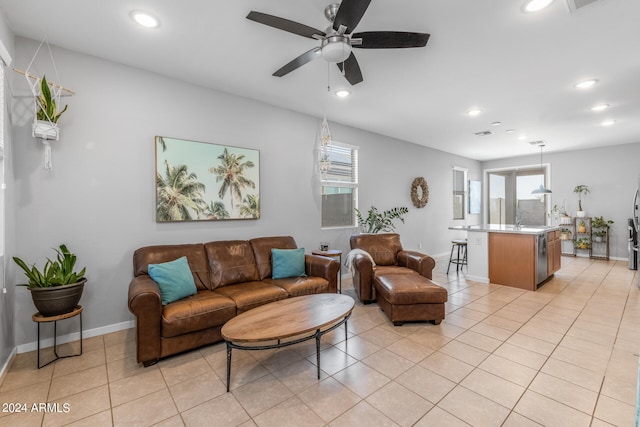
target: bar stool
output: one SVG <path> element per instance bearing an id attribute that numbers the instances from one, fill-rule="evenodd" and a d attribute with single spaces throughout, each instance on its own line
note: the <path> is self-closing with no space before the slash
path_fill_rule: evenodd
<path id="1" fill-rule="evenodd" d="M 467 239 L 453 239 L 452 242 L 452 247 L 448 266 L 447 271 L 448 276 L 451 264 L 456 264 L 456 273 L 463 268 L 464 265 L 467 265 Z M 455 248 L 457 251 L 457 257 L 454 259 L 453 257 Z M 460 256 L 462 251 L 462 257 Z"/>

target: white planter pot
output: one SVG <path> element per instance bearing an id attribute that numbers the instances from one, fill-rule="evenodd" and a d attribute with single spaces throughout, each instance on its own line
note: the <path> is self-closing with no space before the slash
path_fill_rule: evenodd
<path id="1" fill-rule="evenodd" d="M 46 121 L 37 120 L 39 121 L 34 122 L 32 126 L 32 135 L 37 138 L 45 140 L 58 140 L 59 136 L 60 129 L 56 125 Z"/>
<path id="2" fill-rule="evenodd" d="M 581 218 L 585 217 L 586 213 L 585 211 L 576 211 L 576 216 Z"/>

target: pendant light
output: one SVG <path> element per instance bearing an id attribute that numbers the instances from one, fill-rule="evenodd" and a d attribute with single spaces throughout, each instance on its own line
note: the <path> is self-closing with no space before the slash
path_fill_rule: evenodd
<path id="1" fill-rule="evenodd" d="M 542 178 L 542 182 L 539 187 L 531 192 L 531 194 L 548 194 L 552 193 L 552 191 L 544 187 L 543 182 L 544 184 L 544 173 L 543 171 Z M 540 144 L 540 152 L 541 150 L 540 157 L 540 167 L 541 171 L 543 170 L 542 165 L 542 148 L 546 145 L 544 144 Z"/>

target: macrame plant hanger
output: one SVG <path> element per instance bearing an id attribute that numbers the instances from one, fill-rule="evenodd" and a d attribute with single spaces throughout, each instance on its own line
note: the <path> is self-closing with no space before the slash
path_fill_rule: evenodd
<path id="1" fill-rule="evenodd" d="M 14 68 L 14 70 L 24 75 L 30 88 L 34 98 L 34 116 L 32 130 L 32 135 L 41 140 L 45 148 L 44 159 L 44 170 L 52 170 L 52 159 L 50 141 L 57 141 L 59 138 L 59 128 L 55 120 L 55 114 L 58 114 L 57 110 L 53 112 L 54 117 L 50 117 L 46 108 L 42 104 L 41 98 L 42 92 L 41 88 L 42 78 L 31 74 L 30 70 L 42 46 L 46 43 L 49 56 L 55 75 L 56 81 L 60 83 L 60 78 L 58 72 L 49 43 L 45 37 L 41 42 L 33 56 L 25 72 Z M 48 82 L 51 97 L 54 101 L 55 105 L 59 106 L 63 91 L 73 95 L 75 92 L 60 85 Z M 38 111 L 43 110 L 45 120 L 38 120 Z"/>

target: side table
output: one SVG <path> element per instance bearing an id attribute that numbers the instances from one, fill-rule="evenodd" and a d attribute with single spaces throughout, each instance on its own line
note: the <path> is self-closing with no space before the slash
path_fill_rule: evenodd
<path id="1" fill-rule="evenodd" d="M 314 255 L 316 255 L 336 258 L 337 257 L 339 261 L 339 269 L 338 273 L 339 285 L 339 293 L 342 293 L 341 278 L 342 255 L 342 251 L 341 250 L 331 249 L 333 250 L 328 250 L 324 251 L 320 250 L 311 252 Z"/>
<path id="2" fill-rule="evenodd" d="M 82 306 L 77 306 L 74 310 L 68 313 L 54 316 L 44 316 L 40 314 L 40 311 L 32 315 L 32 320 L 37 323 L 37 337 L 38 341 L 37 346 L 37 361 L 38 369 L 44 367 L 57 360 L 62 358 L 73 357 L 82 355 L 82 313 L 83 309 Z M 80 327 L 80 353 L 64 356 L 59 356 L 57 352 L 57 321 L 71 318 L 79 315 Z M 55 358 L 41 366 L 40 363 L 40 323 L 54 322 L 54 343 L 53 347 Z"/>

